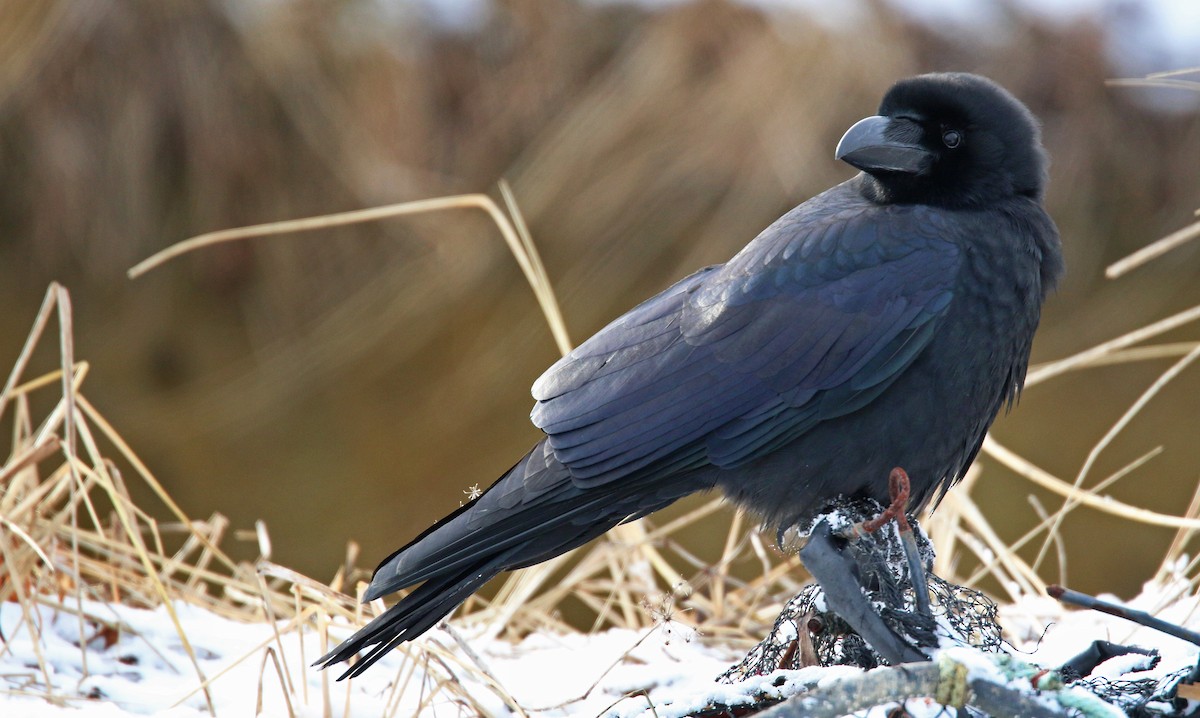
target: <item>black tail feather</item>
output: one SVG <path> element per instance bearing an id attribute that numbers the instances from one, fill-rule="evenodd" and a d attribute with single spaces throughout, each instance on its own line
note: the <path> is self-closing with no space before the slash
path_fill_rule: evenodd
<path id="1" fill-rule="evenodd" d="M 501 571 L 528 566 L 572 550 L 632 516 L 640 516 L 667 505 L 678 498 L 712 485 L 686 472 L 659 475 L 657 466 L 646 472 L 655 479 L 649 486 L 638 475 L 616 484 L 588 488 L 576 485 L 567 469 L 542 444 L 538 445 L 488 490 L 387 558 L 376 570 L 365 598 L 370 600 L 420 582 L 418 588 L 317 661 L 322 668 L 362 655 L 361 659 L 337 680 L 357 676 L 395 647 L 426 632 Z"/>
<path id="2" fill-rule="evenodd" d="M 338 681 L 359 675 L 395 647 L 422 634 L 451 612 L 484 584 L 502 570 L 507 556 L 493 557 L 482 565 L 477 565 L 464 572 L 431 579 L 312 664 L 323 669 L 353 657 L 365 649 L 373 646 L 365 656 L 339 676 Z"/>

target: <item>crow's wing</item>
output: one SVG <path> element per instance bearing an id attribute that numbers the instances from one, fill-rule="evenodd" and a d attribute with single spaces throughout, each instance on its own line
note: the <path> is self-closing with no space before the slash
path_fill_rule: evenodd
<path id="1" fill-rule="evenodd" d="M 798 436 L 820 421 L 860 409 L 890 385 L 928 343 L 951 302 L 960 260 L 958 246 L 947 238 L 949 223 L 935 211 L 917 206 L 877 206 L 836 196 L 839 187 L 787 213 L 726 264 L 701 270 L 625 314 L 556 363 L 534 385 L 533 422 L 547 433 L 549 445 L 577 484 L 596 485 L 625 477 L 640 470 L 713 464 L 729 468 L 753 459 Z"/>

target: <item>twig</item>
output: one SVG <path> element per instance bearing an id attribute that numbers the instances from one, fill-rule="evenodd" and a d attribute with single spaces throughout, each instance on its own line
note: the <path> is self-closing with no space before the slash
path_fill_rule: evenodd
<path id="1" fill-rule="evenodd" d="M 1200 318 L 1200 305 L 1197 305 L 1093 347 L 1068 357 L 1031 368 L 1026 376 L 1025 387 L 1028 388 L 1054 377 L 1090 364 L 1117 351 L 1170 331 Z"/>
<path id="2" fill-rule="evenodd" d="M 1177 528 L 1200 529 L 1200 520 L 1160 513 L 1121 502 L 1109 496 L 1097 495 L 1077 488 L 1035 465 L 1001 445 L 989 436 L 984 442 L 983 451 L 1034 483 L 1062 496 L 1076 500 L 1080 504 L 1107 513 L 1149 525 Z"/>
<path id="3" fill-rule="evenodd" d="M 1086 477 L 1100 455 L 1137 415 L 1159 392 L 1166 385 L 1180 374 L 1196 360 L 1200 358 L 1200 345 L 1162 373 L 1138 398 L 1096 444 L 1089 453 L 1074 482 L 1074 488 L 1080 489 Z M 1056 534 L 1071 507 L 1071 501 L 1067 500 L 1054 515 L 1054 523 L 1048 530 L 1047 537 L 1044 541 L 1033 564 L 1035 570 L 1039 568 L 1051 545 L 1051 537 Z"/>
<path id="4" fill-rule="evenodd" d="M 530 253 L 519 232 L 491 198 L 482 194 L 467 194 L 407 202 L 360 210 L 249 226 L 205 233 L 175 244 L 138 263 L 126 273 L 132 280 L 174 258 L 198 249 L 230 241 L 287 233 L 312 231 L 409 215 L 454 209 L 475 208 L 486 212 L 497 227 L 533 290 L 561 353 L 566 354 L 572 347 L 558 304 L 548 283 L 542 283 L 547 275 L 535 250 Z M 506 201 L 511 201 L 511 194 L 505 185 Z"/>
<path id="5" fill-rule="evenodd" d="M 551 706 L 531 708 L 534 712 L 544 712 L 563 709 L 572 703 L 587 699 L 605 677 L 616 668 L 637 648 L 660 628 L 664 624 L 659 623 L 649 629 L 632 645 L 627 649 L 603 671 L 599 674 L 589 688 L 581 695 Z"/>
<path id="6" fill-rule="evenodd" d="M 260 663 L 257 692 L 255 715 L 262 715 L 263 709 L 264 680 L 268 659 L 273 666 L 280 682 L 281 692 L 285 702 L 289 718 L 295 718 L 295 712 L 292 705 L 290 692 L 284 678 L 285 671 L 281 668 L 279 660 L 273 647 L 267 647 Z"/>
<path id="7" fill-rule="evenodd" d="M 528 718 L 528 714 L 512 694 L 508 691 L 483 659 L 448 621 L 443 621 L 437 626 L 450 636 L 467 657 L 493 684 L 496 691 L 503 701 L 519 716 L 523 718 Z"/>
<path id="8" fill-rule="evenodd" d="M 1047 586 L 1047 594 L 1062 602 L 1101 612 L 1128 620 L 1200 646 L 1200 634 L 1157 618 L 1145 612 L 1102 600 L 1086 594 L 1057 585 Z"/>
<path id="9" fill-rule="evenodd" d="M 1132 270 L 1200 236 L 1200 221 L 1172 233 L 1112 264 L 1105 271 L 1106 278 L 1115 279 Z"/>

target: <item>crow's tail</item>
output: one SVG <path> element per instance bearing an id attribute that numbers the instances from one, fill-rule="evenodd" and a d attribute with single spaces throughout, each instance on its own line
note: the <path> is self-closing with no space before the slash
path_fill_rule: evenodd
<path id="1" fill-rule="evenodd" d="M 363 600 L 371 600 L 416 584 L 422 585 L 315 663 L 324 667 L 344 661 L 366 650 L 365 657 L 338 679 L 357 676 L 393 648 L 424 633 L 501 571 L 533 565 L 582 545 L 621 522 L 654 511 L 687 494 L 710 486 L 685 473 L 654 471 L 601 486 L 579 486 L 543 440 L 484 493 L 438 523 L 383 561 L 376 570 Z"/>
<path id="2" fill-rule="evenodd" d="M 429 580 L 314 663 L 322 669 L 351 658 L 367 648 L 371 647 L 362 658 L 343 673 L 337 680 L 356 677 L 398 645 L 423 633 L 452 611 L 489 580 L 504 569 L 503 558 L 498 558 L 455 574 L 437 577 Z"/>

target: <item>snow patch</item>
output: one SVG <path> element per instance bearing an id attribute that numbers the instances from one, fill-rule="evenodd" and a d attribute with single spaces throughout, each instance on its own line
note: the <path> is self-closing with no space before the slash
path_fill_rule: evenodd
<path id="1" fill-rule="evenodd" d="M 218 716 L 253 716 L 261 692 L 265 716 L 288 716 L 284 685 L 265 651 L 271 651 L 292 683 L 288 694 L 294 713 L 305 718 L 324 715 L 323 683 L 327 683 L 334 714 L 340 715 L 348 704 L 352 715 L 459 715 L 465 709 L 444 692 L 429 700 L 430 688 L 450 670 L 481 709 L 497 716 L 512 713 L 506 701 L 515 700 L 533 718 L 607 717 L 614 718 L 677 718 L 713 705 L 735 706 L 763 700 L 782 700 L 819 686 L 863 675 L 857 668 L 839 667 L 779 671 L 735 684 L 717 683 L 716 678 L 741 656 L 728 649 L 710 646 L 690 628 L 668 621 L 646 631 L 610 630 L 595 635 L 538 633 L 516 644 L 484 638 L 484 630 L 458 629 L 479 660 L 507 692 L 507 698 L 482 680 L 476 664 L 444 630 L 435 629 L 418 641 L 435 643 L 443 668 L 412 660 L 402 651 L 394 651 L 359 678 L 340 683 L 308 666 L 323 651 L 314 631 L 286 632 L 277 640 L 272 625 L 236 622 L 187 603 L 172 604 L 186 631 Z M 141 715 L 194 718 L 208 714 L 198 675 L 165 607 L 149 610 L 85 601 L 81 613 L 95 620 L 85 627 L 86 651 L 77 646 L 81 628 L 70 599 L 61 606 L 40 606 L 33 616 L 42 636 L 35 646 L 18 603 L 0 604 L 0 631 L 6 640 L 0 655 L 0 715 L 65 718 L 86 707 L 88 718 L 125 718 Z M 1097 612 L 1067 611 L 1047 597 L 1030 597 L 1001 608 L 1001 619 L 1021 661 L 1054 668 L 1101 638 L 1160 650 L 1163 657 L 1156 667 L 1142 655 L 1121 656 L 1104 662 L 1093 675 L 1115 679 L 1170 679 L 1171 674 L 1196 663 L 1197 647 Z M 1176 622 L 1188 622 L 1198 603 L 1178 577 L 1150 585 L 1129 604 Z M 965 647 L 943 649 L 941 656 L 968 668 L 968 677 L 1002 681 L 1004 673 L 991 656 Z M 916 718 L 939 715 L 942 707 L 929 700 L 909 700 L 904 707 Z M 335 624 L 330 641 L 350 634 L 351 626 Z M 48 681 L 57 704 L 39 697 Z M 886 716 L 886 706 L 869 711 L 870 718 Z M 119 632 L 98 632 L 100 624 L 120 627 Z"/>

